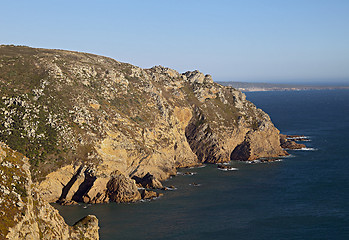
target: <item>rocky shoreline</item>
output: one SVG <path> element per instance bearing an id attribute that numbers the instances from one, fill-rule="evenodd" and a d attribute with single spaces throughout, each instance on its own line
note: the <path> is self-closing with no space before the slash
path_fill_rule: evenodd
<path id="1" fill-rule="evenodd" d="M 174 186 L 164 187 L 161 182 L 176 174 L 178 168 L 198 166 L 205 163 L 220 164 L 222 170 L 232 170 L 222 164 L 235 160 L 244 161 L 254 161 L 258 159 L 273 159 L 289 154 L 283 149 L 293 149 L 302 147 L 298 139 L 281 135 L 267 114 L 247 100 L 243 93 L 231 87 L 226 87 L 214 82 L 211 76 L 195 70 L 181 73 L 169 68 L 158 66 L 148 69 L 144 69 L 105 57 L 91 54 L 60 50 L 42 49 L 0 45 L 0 141 L 5 143 L 8 147 L 28 158 L 28 171 L 33 183 L 33 191 L 43 204 L 57 202 L 64 205 L 83 203 L 91 204 L 115 202 L 120 203 L 147 200 L 160 196 L 158 189 L 171 190 Z M 62 223 L 60 219 L 60 229 L 72 229 Z M 87 228 L 96 234 L 96 224 Z M 21 232 L 15 220 L 11 226 Z M 49 221 L 55 221 L 56 214 Z M 15 203 L 13 208 L 20 209 Z"/>
<path id="2" fill-rule="evenodd" d="M 118 195 L 113 197 L 108 201 L 120 203 L 125 202 L 134 202 L 144 200 L 149 200 L 157 198 L 163 195 L 155 190 L 171 190 L 175 189 L 175 186 L 163 186 L 161 181 L 160 181 L 153 175 L 148 172 L 142 177 L 134 176 L 130 179 L 134 180 L 135 185 L 133 184 L 125 178 L 121 177 L 121 180 L 115 180 L 113 184 L 114 185 L 118 186 L 116 190 L 115 187 L 108 186 L 108 189 L 113 189 L 110 191 L 115 193 L 120 192 L 126 192 L 130 195 L 127 197 L 122 195 Z M 280 134 L 280 146 L 285 150 L 299 150 L 307 147 L 303 144 L 298 142 L 307 142 L 311 140 L 303 135 L 288 135 Z M 239 161 L 246 161 L 250 163 L 268 163 L 281 160 L 279 157 L 271 157 L 267 158 L 261 158 L 253 160 L 236 160 Z M 227 163 L 229 162 L 223 163 L 216 163 L 218 170 L 229 171 L 238 170 Z M 63 205 L 68 205 L 77 204 L 80 202 L 90 203 L 83 200 L 83 199 L 79 201 L 71 200 L 68 201 L 59 199 L 56 203 Z M 180 175 L 192 175 L 196 174 L 195 172 L 187 171 Z M 201 167 L 200 163 L 199 165 L 189 166 L 183 167 L 186 168 Z M 289 155 L 286 151 L 285 154 L 279 155 L 281 157 Z M 136 192 L 136 187 L 139 193 Z M 106 202 L 104 200 L 100 202 Z"/>
<path id="3" fill-rule="evenodd" d="M 294 150 L 306 148 L 306 145 L 298 142 L 309 142 L 310 140 L 309 138 L 303 135 L 288 135 L 280 134 L 280 143 L 282 148 L 286 150 Z"/>

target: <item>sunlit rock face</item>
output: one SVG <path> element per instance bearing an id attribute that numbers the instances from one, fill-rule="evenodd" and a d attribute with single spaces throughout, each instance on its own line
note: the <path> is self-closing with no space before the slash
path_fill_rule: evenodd
<path id="1" fill-rule="evenodd" d="M 27 239 L 67 239 L 90 239 L 92 240 L 99 239 L 98 228 L 99 230 L 97 217 L 90 215 L 85 217 L 72 226 L 68 226 L 65 222 L 62 216 L 60 216 L 57 210 L 40 197 L 39 191 L 33 184 L 31 177 L 28 159 L 18 152 L 14 151 L 4 144 L 0 142 L 0 171 L 1 175 L 0 184 L 0 205 L 1 209 L 0 228 L 0 239 L 20 240 Z"/>
<path id="2" fill-rule="evenodd" d="M 90 54 L 59 50 L 36 49 L 25 47 L 0 46 L 0 140 L 29 158 L 33 179 L 42 199 L 52 202 L 58 201 L 63 204 L 73 204 L 77 202 L 95 203 L 106 202 L 130 202 L 138 200 L 143 196 L 137 190 L 136 182 L 132 178 L 142 178 L 149 173 L 157 180 L 163 180 L 176 173 L 176 168 L 192 166 L 205 162 L 216 163 L 234 160 L 251 160 L 263 157 L 275 157 L 285 154 L 280 145 L 279 133 L 270 120 L 269 116 L 245 99 L 245 94 L 230 87 L 225 87 L 213 82 L 212 77 L 197 71 L 192 71 L 181 74 L 174 70 L 160 66 L 149 69 L 143 69 L 105 57 Z"/>

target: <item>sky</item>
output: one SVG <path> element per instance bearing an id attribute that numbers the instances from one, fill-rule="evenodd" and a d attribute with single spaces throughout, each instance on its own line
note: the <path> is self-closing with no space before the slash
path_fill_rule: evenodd
<path id="1" fill-rule="evenodd" d="M 214 81 L 235 81 L 293 83 L 312 82 L 349 83 L 349 0 L 168 0 L 126 0 L 120 1 L 40 0 L 0 0 L 0 44 L 11 44 L 45 48 L 62 49 L 93 53 L 106 56 L 144 68 L 160 65 L 172 68 L 180 72 L 197 69 L 206 74 L 212 74 Z"/>

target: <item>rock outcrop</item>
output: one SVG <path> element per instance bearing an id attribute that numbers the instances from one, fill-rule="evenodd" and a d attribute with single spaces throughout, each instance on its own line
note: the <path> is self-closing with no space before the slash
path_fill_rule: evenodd
<path id="1" fill-rule="evenodd" d="M 148 173 L 155 179 L 161 181 L 176 174 L 176 168 L 194 166 L 203 162 L 216 163 L 228 162 L 232 159 L 247 160 L 284 155 L 284 151 L 280 146 L 279 132 L 272 123 L 268 115 L 247 101 L 244 94 L 230 87 L 225 87 L 213 82 L 212 77 L 196 71 L 191 71 L 181 74 L 174 70 L 160 66 L 149 69 L 143 69 L 105 57 L 90 54 L 59 50 L 37 49 L 26 47 L 0 46 L 0 139 L 14 149 L 26 155 L 30 160 L 33 178 L 42 198 L 50 202 L 58 201 L 67 204 L 77 202 L 96 203 L 113 201 L 117 202 L 134 201 L 141 198 L 135 182 L 131 177 L 143 178 Z M 157 188 L 161 185 L 152 181 L 149 188 Z"/>
<path id="2" fill-rule="evenodd" d="M 147 200 L 153 199 L 158 197 L 163 195 L 160 193 L 154 192 L 156 191 L 151 191 L 144 189 L 143 189 L 139 192 L 141 192 L 141 195 L 142 199 Z"/>
<path id="3" fill-rule="evenodd" d="M 301 136 L 293 136 L 291 137 L 287 135 L 281 134 L 280 135 L 280 144 L 283 149 L 292 150 L 305 148 L 307 147 L 303 144 L 295 142 L 297 141 L 307 141 L 308 139 Z"/>
<path id="4" fill-rule="evenodd" d="M 160 181 L 155 178 L 152 174 L 148 173 L 146 175 L 142 177 L 134 176 L 131 178 L 135 180 L 137 185 L 140 187 L 151 189 L 162 189 L 163 187 Z"/>
<path id="5" fill-rule="evenodd" d="M 107 195 L 110 200 L 110 201 L 117 202 L 129 202 L 136 201 L 141 199 L 141 195 L 136 186 L 133 180 L 131 180 L 123 175 L 117 172 L 115 174 L 112 178 L 107 184 Z"/>
<path id="6" fill-rule="evenodd" d="M 96 217 L 90 215 L 82 219 L 72 226 L 67 225 L 56 209 L 40 198 L 38 191 L 33 185 L 29 168 L 28 159 L 21 154 L 14 151 L 4 144 L 0 142 L 0 170 L 1 174 L 0 181 L 0 207 L 1 211 L 0 226 L 0 239 L 20 240 L 27 239 L 64 239 L 68 240 L 75 239 L 88 239 L 92 240 L 99 239 L 98 230 L 98 221 Z"/>

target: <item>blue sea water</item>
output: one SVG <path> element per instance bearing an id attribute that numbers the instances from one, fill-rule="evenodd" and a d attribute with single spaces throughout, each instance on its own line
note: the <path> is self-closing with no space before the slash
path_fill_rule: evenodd
<path id="1" fill-rule="evenodd" d="M 267 240 L 274 239 L 349 239 L 349 90 L 314 90 L 312 91 L 262 92 L 247 93 L 247 98 L 268 113 L 278 129 L 284 134 L 304 134 L 310 138 L 312 142 L 306 142 L 307 147 L 315 149 L 307 151 L 288 151 L 293 155 L 278 162 L 254 164 L 231 162 L 238 171 L 220 171 L 212 164 L 203 168 L 187 169 L 178 170 L 180 172 L 192 171 L 198 173 L 191 176 L 178 176 L 166 181 L 163 185 L 175 185 L 178 190 L 165 192 L 164 196 L 154 201 L 129 204 L 107 204 L 71 206 L 56 206 L 68 223 L 72 224 L 87 214 L 94 214 L 99 218 L 101 240 L 120 239 L 211 239 Z M 196 187 L 191 183 L 201 184 Z"/>

